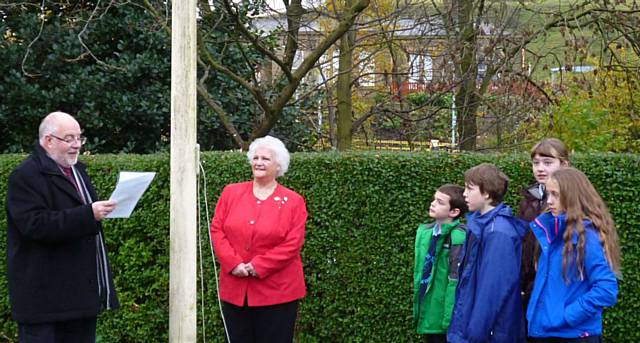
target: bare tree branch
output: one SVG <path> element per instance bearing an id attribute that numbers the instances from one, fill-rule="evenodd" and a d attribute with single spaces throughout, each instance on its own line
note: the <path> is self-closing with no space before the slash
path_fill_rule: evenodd
<path id="1" fill-rule="evenodd" d="M 44 25 L 46 20 L 45 9 L 44 5 L 46 0 L 42 0 L 41 7 L 40 5 L 41 13 L 40 15 L 41 23 L 38 33 L 34 39 L 28 44 L 26 51 L 21 63 L 21 68 L 24 74 L 29 77 L 36 77 L 42 74 L 32 74 L 26 71 L 25 67 L 25 63 L 30 53 L 31 49 L 33 45 L 40 37 L 43 31 Z"/>

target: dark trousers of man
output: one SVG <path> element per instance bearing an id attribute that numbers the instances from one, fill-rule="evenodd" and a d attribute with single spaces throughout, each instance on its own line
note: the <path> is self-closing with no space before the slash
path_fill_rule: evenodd
<path id="1" fill-rule="evenodd" d="M 553 337 L 541 338 L 536 338 L 530 337 L 528 340 L 529 343 L 603 343 L 602 336 L 587 336 L 589 337 L 575 338 L 557 338 Z"/>
<path id="2" fill-rule="evenodd" d="M 95 343 L 96 339 L 96 317 L 58 322 L 34 324 L 30 324 L 18 323 L 19 343 Z"/>
<path id="3" fill-rule="evenodd" d="M 425 342 L 428 343 L 447 343 L 446 334 L 425 334 Z"/>
<path id="4" fill-rule="evenodd" d="M 223 302 L 223 314 L 225 319 L 230 341 L 230 343 L 291 343 L 293 339 L 297 310 L 298 300 L 291 302 L 268 306 L 250 307 L 246 305 L 241 307 L 229 303 Z"/>

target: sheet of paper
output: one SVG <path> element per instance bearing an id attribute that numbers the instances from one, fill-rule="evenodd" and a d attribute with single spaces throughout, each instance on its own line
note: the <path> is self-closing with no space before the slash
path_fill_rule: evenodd
<path id="1" fill-rule="evenodd" d="M 156 172 L 120 172 L 118 182 L 114 191 L 108 199 L 117 201 L 116 208 L 105 218 L 129 218 L 137 203 L 155 176 Z"/>

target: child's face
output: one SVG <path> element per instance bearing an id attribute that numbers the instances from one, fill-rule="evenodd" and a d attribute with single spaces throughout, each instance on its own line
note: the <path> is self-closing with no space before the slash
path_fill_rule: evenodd
<path id="1" fill-rule="evenodd" d="M 465 189 L 463 194 L 468 207 L 469 211 L 480 211 L 482 214 L 486 208 L 490 205 L 491 201 L 488 194 L 481 192 L 479 186 L 469 183 L 465 183 Z"/>
<path id="2" fill-rule="evenodd" d="M 446 194 L 437 191 L 434 195 L 433 200 L 430 205 L 429 210 L 429 216 L 439 221 L 447 220 L 451 218 L 450 197 Z"/>
<path id="3" fill-rule="evenodd" d="M 551 178 L 547 181 L 546 186 L 546 193 L 547 195 L 546 200 L 548 208 L 553 216 L 557 216 L 564 212 L 564 209 L 562 204 L 560 195 L 559 186 L 556 180 Z"/>
<path id="4" fill-rule="evenodd" d="M 532 166 L 533 174 L 537 182 L 545 185 L 548 179 L 550 175 L 556 170 L 566 166 L 566 162 L 554 157 L 543 156 L 536 154 L 532 159 Z"/>

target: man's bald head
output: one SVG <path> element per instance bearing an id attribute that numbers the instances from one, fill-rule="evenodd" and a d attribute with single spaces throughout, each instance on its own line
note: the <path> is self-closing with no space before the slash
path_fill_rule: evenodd
<path id="1" fill-rule="evenodd" d="M 43 120 L 39 128 L 39 143 L 51 158 L 63 167 L 71 167 L 77 162 L 78 156 L 83 143 L 81 135 L 82 133 L 79 123 L 69 114 L 62 112 L 54 112 L 47 115 Z"/>
<path id="2" fill-rule="evenodd" d="M 62 112 L 57 111 L 49 114 L 43 119 L 39 127 L 39 141 L 42 146 L 44 142 L 44 138 L 48 135 L 55 133 L 61 126 L 69 125 L 74 123 L 79 125 L 75 119 L 69 114 Z"/>

